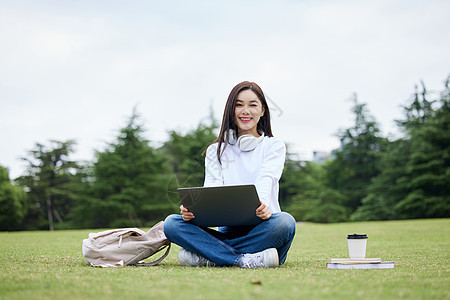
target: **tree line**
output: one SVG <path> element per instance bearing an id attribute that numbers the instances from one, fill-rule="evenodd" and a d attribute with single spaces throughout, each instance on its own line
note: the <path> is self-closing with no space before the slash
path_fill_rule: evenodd
<path id="1" fill-rule="evenodd" d="M 25 174 L 13 180 L 9 178 L 8 170 L 0 165 L 0 230 L 44 230 L 82 228 L 149 227 L 169 214 L 179 212 L 179 203 L 176 188 L 203 185 L 204 171 L 204 158 L 201 154 L 216 137 L 218 124 L 212 116 L 189 132 L 169 131 L 169 140 L 159 147 L 154 147 L 145 137 L 141 116 L 134 110 L 126 124 L 111 143 L 101 151 L 96 151 L 93 162 L 82 162 L 71 160 L 76 144 L 75 140 L 59 141 L 55 140 L 42 144 L 38 143 L 23 159 L 28 165 Z M 445 82 L 443 90 L 436 96 L 427 91 L 423 83 L 417 87 L 409 104 L 403 108 L 403 119 L 396 121 L 403 136 L 394 139 L 383 136 L 375 119 L 370 114 L 365 103 L 360 103 L 355 94 L 352 109 L 355 123 L 349 128 L 341 130 L 336 134 L 341 142 L 341 147 L 333 151 L 330 159 L 323 163 L 298 160 L 289 150 L 280 186 L 280 203 L 283 210 L 291 213 L 298 221 L 321 222 L 334 222 L 423 218 L 445 218 L 450 216 L 450 113 L 450 75 Z"/>

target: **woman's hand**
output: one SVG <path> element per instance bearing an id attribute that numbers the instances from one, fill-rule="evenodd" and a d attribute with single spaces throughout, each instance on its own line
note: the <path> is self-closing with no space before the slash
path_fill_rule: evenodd
<path id="1" fill-rule="evenodd" d="M 261 201 L 261 205 L 257 208 L 256 212 L 256 216 L 264 220 L 268 219 L 270 218 L 272 214 L 268 206 L 262 202 Z"/>
<path id="2" fill-rule="evenodd" d="M 193 219 L 194 218 L 195 218 L 194 214 L 191 212 L 186 208 L 182 205 L 180 207 L 180 212 L 184 221 L 189 221 Z"/>

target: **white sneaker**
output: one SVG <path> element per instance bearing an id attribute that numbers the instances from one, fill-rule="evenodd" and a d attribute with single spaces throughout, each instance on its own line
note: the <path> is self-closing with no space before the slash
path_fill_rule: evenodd
<path id="1" fill-rule="evenodd" d="M 178 253 L 178 259 L 180 263 L 184 266 L 199 267 L 215 267 L 215 264 L 209 260 L 196 254 L 195 254 L 184 249 L 180 249 Z"/>
<path id="2" fill-rule="evenodd" d="M 246 254 L 238 261 L 238 266 L 244 268 L 260 268 L 258 267 L 267 268 L 271 268 L 275 267 L 279 265 L 279 259 L 277 250 L 274 248 L 270 248 L 263 251 L 252 254 Z"/>

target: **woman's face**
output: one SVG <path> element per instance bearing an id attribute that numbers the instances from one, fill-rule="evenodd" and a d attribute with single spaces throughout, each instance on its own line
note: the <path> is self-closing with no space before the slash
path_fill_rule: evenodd
<path id="1" fill-rule="evenodd" d="M 254 136 L 258 137 L 260 136 L 257 131 L 257 125 L 260 119 L 264 114 L 264 109 L 261 102 L 255 93 L 252 90 L 248 89 L 242 91 L 238 93 L 235 106 L 235 123 L 238 129 L 237 135 L 240 136 L 246 134 L 251 134 Z"/>

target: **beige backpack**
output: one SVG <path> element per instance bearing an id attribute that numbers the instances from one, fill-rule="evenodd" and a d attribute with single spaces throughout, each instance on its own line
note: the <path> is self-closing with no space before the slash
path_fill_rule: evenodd
<path id="1" fill-rule="evenodd" d="M 153 226 L 147 233 L 137 228 L 129 228 L 109 230 L 96 233 L 90 233 L 88 238 L 83 240 L 82 247 L 83 255 L 88 263 L 96 267 L 114 267 L 130 265 L 151 266 L 155 265 L 162 261 L 168 254 L 170 249 L 170 244 L 163 232 L 163 221 L 162 221 Z M 147 258 L 164 249 L 167 248 L 164 254 L 158 259 L 149 263 L 138 263 L 142 260 Z"/>

